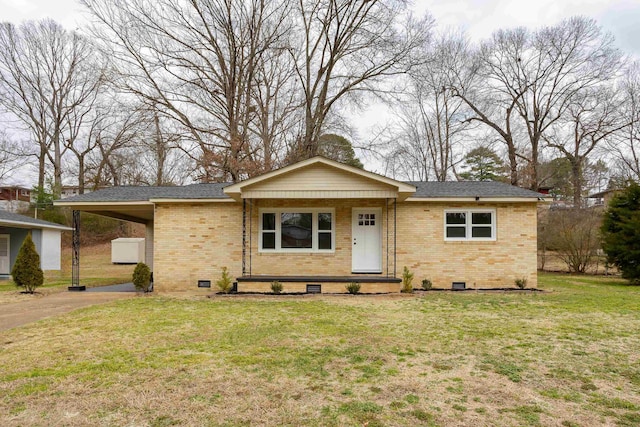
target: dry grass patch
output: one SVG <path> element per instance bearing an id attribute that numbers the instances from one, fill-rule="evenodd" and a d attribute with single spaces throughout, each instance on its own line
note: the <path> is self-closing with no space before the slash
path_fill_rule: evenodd
<path id="1" fill-rule="evenodd" d="M 435 293 L 417 297 L 387 298 L 358 297 L 181 299 L 166 297 L 141 297 L 86 309 L 0 334 L 0 425 L 243 425 L 339 426 L 348 425 L 445 425 L 504 426 L 637 425 L 640 402 L 640 367 L 637 362 L 640 346 L 640 289 L 597 278 L 546 275 L 541 278 L 542 287 L 553 292 L 538 294 Z"/>
<path id="2" fill-rule="evenodd" d="M 116 265 L 111 263 L 111 247 L 110 243 L 92 246 L 82 247 L 80 257 L 80 275 L 82 284 L 90 287 L 94 286 L 107 285 L 130 282 L 135 265 Z M 72 261 L 71 248 L 63 246 L 61 263 L 62 269 L 58 271 L 45 271 L 45 281 L 43 287 L 37 288 L 36 292 L 41 296 L 65 290 L 71 283 L 71 273 Z M 11 280 L 0 281 L 0 304 L 10 302 L 33 299 L 33 296 L 21 294 L 21 290 L 17 288 Z"/>

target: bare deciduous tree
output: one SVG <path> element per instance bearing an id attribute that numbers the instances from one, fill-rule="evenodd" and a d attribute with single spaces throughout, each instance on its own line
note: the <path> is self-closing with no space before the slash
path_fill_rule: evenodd
<path id="1" fill-rule="evenodd" d="M 543 28 L 534 32 L 522 28 L 497 31 L 489 41 L 481 45 L 473 65 L 473 71 L 476 77 L 472 85 L 466 85 L 462 81 L 452 87 L 454 94 L 464 100 L 474 113 L 473 120 L 483 123 L 499 134 L 507 148 L 512 185 L 525 185 L 535 190 L 538 185 L 538 168 L 541 139 L 563 115 L 576 95 L 609 79 L 620 69 L 620 53 L 613 47 L 613 36 L 604 33 L 594 20 L 575 16 L 555 26 Z M 530 170 L 530 182 L 524 183 L 518 178 L 518 165 L 520 161 L 526 162 Z M 527 142 L 521 146 L 517 143 L 519 139 Z"/>
<path id="2" fill-rule="evenodd" d="M 22 165 L 20 161 L 20 154 L 16 150 L 16 144 L 12 142 L 10 137 L 4 131 L 0 131 L 0 182 L 11 176 L 12 173 Z"/>
<path id="3" fill-rule="evenodd" d="M 439 37 L 425 53 L 426 63 L 408 74 L 409 86 L 406 92 L 396 100 L 396 116 L 399 121 L 399 126 L 393 130 L 393 135 L 389 138 L 393 149 L 387 156 L 387 168 L 392 170 L 393 174 L 413 180 L 425 181 L 429 179 L 444 181 L 456 175 L 455 166 L 461 160 L 460 146 L 465 131 L 469 126 L 465 119 L 465 107 L 460 98 L 454 97 L 447 88 L 451 86 L 453 80 L 459 79 L 469 58 L 468 43 L 461 34 L 446 34 Z"/>
<path id="4" fill-rule="evenodd" d="M 74 32 L 66 30 L 52 20 L 44 20 L 37 22 L 29 21 L 17 27 L 9 23 L 0 23 L 0 105 L 21 122 L 23 129 L 28 131 L 37 145 L 34 150 L 39 162 L 38 186 L 43 189 L 45 182 L 46 164 L 48 160 L 53 168 L 53 187 L 54 197 L 58 197 L 61 191 L 63 166 L 62 161 L 65 149 L 65 140 L 74 137 L 76 121 L 82 117 L 101 80 L 101 76 L 93 59 L 95 51 L 87 39 Z"/>
<path id="5" fill-rule="evenodd" d="M 297 138 L 298 124 L 301 118 L 299 98 L 296 93 L 295 86 L 295 73 L 291 57 L 286 49 L 281 48 L 278 44 L 267 57 L 261 57 L 258 65 L 259 71 L 255 76 L 255 83 L 252 102 L 255 109 L 255 120 L 252 126 L 252 131 L 261 143 L 262 147 L 252 155 L 253 165 L 262 165 L 262 171 L 257 169 L 256 173 L 265 172 L 274 169 L 280 165 L 286 152 L 286 148 L 292 146 Z"/>
<path id="6" fill-rule="evenodd" d="M 325 131 L 325 121 L 337 102 L 347 96 L 374 90 L 384 79 L 407 72 L 419 62 L 414 53 L 423 45 L 433 24 L 430 16 L 416 22 L 407 12 L 405 1 L 398 0 L 341 1 L 336 0 L 298 0 L 296 11 L 298 15 L 290 51 L 295 61 L 295 70 L 303 96 L 302 103 L 304 110 L 304 127 L 300 141 L 289 156 L 290 162 L 318 154 L 318 139 Z"/>
<path id="7" fill-rule="evenodd" d="M 149 116 L 140 105 L 131 105 L 111 99 L 95 106 L 95 115 L 87 131 L 86 140 L 88 144 L 94 145 L 95 149 L 90 152 L 87 168 L 87 181 L 93 189 L 108 185 L 121 185 L 127 183 L 123 178 L 123 170 L 126 165 L 137 161 L 136 156 L 129 151 L 134 147 L 141 145 L 150 131 L 151 123 Z"/>
<path id="8" fill-rule="evenodd" d="M 574 96 L 565 113 L 556 123 L 554 127 L 543 137 L 550 147 L 558 150 L 568 161 L 571 166 L 571 178 L 573 193 L 573 204 L 577 207 L 582 205 L 584 189 L 585 167 L 591 154 L 602 142 L 612 138 L 615 134 L 628 126 L 621 108 L 623 100 L 615 89 L 608 84 L 593 88 L 586 88 Z"/>
<path id="9" fill-rule="evenodd" d="M 105 47 L 115 59 L 122 77 L 119 81 L 121 87 L 139 97 L 151 108 L 174 120 L 182 126 L 200 150 L 191 154 L 200 167 L 200 180 L 238 180 L 263 169 L 253 164 L 258 146 L 252 140 L 250 126 L 255 119 L 257 108 L 253 103 L 256 83 L 264 61 L 284 36 L 286 20 L 289 10 L 286 2 L 215 0 L 184 1 L 180 0 L 161 0 L 153 3 L 142 0 L 82 0 L 103 25 L 97 28 L 96 33 L 104 42 Z M 275 123 L 278 119 L 276 110 L 268 112 Z"/>
<path id="10" fill-rule="evenodd" d="M 541 229 L 543 233 L 541 239 L 544 244 L 544 249 L 554 251 L 559 259 L 564 262 L 570 272 L 584 273 L 597 261 L 597 252 L 600 247 L 600 239 L 599 230 L 602 220 L 602 212 L 594 209 L 576 209 L 549 211 L 544 218 L 545 224 Z"/>
<path id="11" fill-rule="evenodd" d="M 640 63 L 636 62 L 629 66 L 623 79 L 622 86 L 623 101 L 621 104 L 622 112 L 628 125 L 622 132 L 610 141 L 608 147 L 614 155 L 614 157 L 623 176 L 634 180 L 640 183 Z"/>

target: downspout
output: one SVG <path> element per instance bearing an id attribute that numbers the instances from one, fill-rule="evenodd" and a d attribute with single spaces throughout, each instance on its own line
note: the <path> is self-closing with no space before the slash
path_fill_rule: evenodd
<path id="1" fill-rule="evenodd" d="M 253 275 L 252 274 L 252 237 L 253 235 L 252 231 L 253 215 L 253 204 L 250 198 L 249 201 L 249 276 Z"/>
<path id="2" fill-rule="evenodd" d="M 243 204 L 242 227 L 242 277 L 246 276 L 246 199 L 243 199 Z"/>
<path id="3" fill-rule="evenodd" d="M 397 257 L 397 198 L 395 198 L 394 201 L 394 234 L 393 238 L 394 242 L 394 273 L 393 277 L 396 278 L 396 273 L 397 273 L 396 269 Z"/>
<path id="4" fill-rule="evenodd" d="M 386 276 L 388 279 L 389 275 L 389 251 L 390 247 L 389 236 L 389 198 L 385 198 L 386 208 L 386 214 L 385 212 L 386 220 Z"/>

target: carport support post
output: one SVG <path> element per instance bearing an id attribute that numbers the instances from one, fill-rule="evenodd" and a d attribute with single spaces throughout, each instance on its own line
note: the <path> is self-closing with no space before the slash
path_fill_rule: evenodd
<path id="1" fill-rule="evenodd" d="M 86 287 L 80 285 L 80 212 L 76 210 L 73 210 L 72 217 L 73 226 L 72 245 L 72 286 L 68 287 L 68 291 L 82 291 L 86 290 Z"/>

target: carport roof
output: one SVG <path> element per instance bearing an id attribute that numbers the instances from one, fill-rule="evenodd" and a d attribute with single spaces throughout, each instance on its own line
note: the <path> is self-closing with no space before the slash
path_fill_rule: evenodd
<path id="1" fill-rule="evenodd" d="M 147 223 L 153 220 L 154 214 L 154 201 L 161 200 L 169 201 L 182 200 L 209 200 L 213 201 L 220 200 L 231 200 L 223 193 L 223 188 L 230 184 L 222 183 L 215 183 L 211 184 L 195 184 L 183 186 L 164 187 L 142 186 L 129 186 L 111 187 L 76 196 L 54 201 L 55 206 L 64 206 L 81 211 L 134 222 Z"/>
<path id="2" fill-rule="evenodd" d="M 171 186 L 167 187 L 149 186 L 126 186 L 110 187 L 56 201 L 54 204 L 64 206 L 68 203 L 79 204 L 85 202 L 130 202 L 143 201 L 147 202 L 153 199 L 216 199 L 220 198 L 224 199 L 228 198 L 222 190 L 230 183 L 210 183 L 208 184 L 194 184 L 183 186 Z"/>

